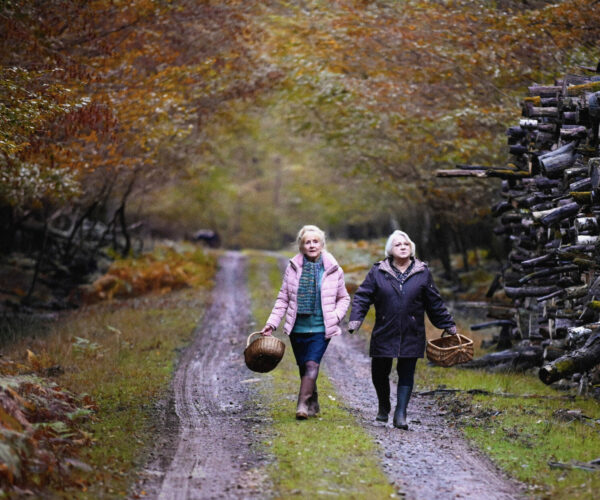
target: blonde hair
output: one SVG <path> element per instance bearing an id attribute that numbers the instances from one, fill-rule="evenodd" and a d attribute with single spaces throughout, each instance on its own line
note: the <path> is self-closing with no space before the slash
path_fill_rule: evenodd
<path id="1" fill-rule="evenodd" d="M 386 243 L 385 248 L 385 256 L 388 257 L 391 255 L 392 246 L 393 246 L 396 239 L 401 238 L 406 239 L 409 244 L 411 248 L 411 257 L 414 257 L 416 252 L 416 245 L 405 232 L 399 230 L 395 230 L 389 237 Z"/>
<path id="2" fill-rule="evenodd" d="M 316 233 L 323 246 L 324 250 L 326 246 L 326 240 L 325 233 L 318 227 L 314 225 L 305 225 L 299 231 L 296 238 L 299 250 L 302 251 L 302 245 L 304 237 L 307 232 L 312 232 Z"/>

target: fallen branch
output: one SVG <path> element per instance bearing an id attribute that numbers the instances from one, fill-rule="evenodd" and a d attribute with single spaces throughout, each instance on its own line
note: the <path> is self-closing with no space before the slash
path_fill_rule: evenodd
<path id="1" fill-rule="evenodd" d="M 461 365 L 461 368 L 484 368 L 489 369 L 503 365 L 504 368 L 519 371 L 524 371 L 530 368 L 542 365 L 543 347 L 535 345 L 519 345 L 512 348 L 497 352 L 487 354 L 483 356 L 470 361 Z"/>
<path id="2" fill-rule="evenodd" d="M 523 394 L 519 394 L 498 392 L 494 392 L 481 389 L 451 389 L 440 388 L 428 391 L 416 392 L 416 396 L 432 396 L 438 394 L 445 394 L 462 393 L 476 395 L 511 398 L 536 399 L 559 400 L 575 400 L 575 395 L 559 395 L 555 396 L 551 395 Z"/>
<path id="3" fill-rule="evenodd" d="M 588 462 L 582 462 L 573 460 L 569 463 L 565 463 L 548 461 L 549 468 L 557 469 L 561 469 L 568 470 L 577 469 L 589 471 L 600 471 L 600 459 L 598 459 Z"/>

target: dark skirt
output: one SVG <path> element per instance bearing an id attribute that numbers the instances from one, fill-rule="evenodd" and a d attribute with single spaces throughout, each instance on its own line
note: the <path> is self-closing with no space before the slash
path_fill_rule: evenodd
<path id="1" fill-rule="evenodd" d="M 298 333 L 292 332 L 290 335 L 290 339 L 292 347 L 296 360 L 298 366 L 302 366 L 308 361 L 313 361 L 320 363 L 329 343 L 330 339 L 325 339 L 325 332 L 307 333 Z"/>

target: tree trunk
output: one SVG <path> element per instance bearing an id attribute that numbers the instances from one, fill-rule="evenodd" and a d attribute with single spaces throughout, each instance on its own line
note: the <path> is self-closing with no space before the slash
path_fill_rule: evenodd
<path id="1" fill-rule="evenodd" d="M 30 300 L 36 285 L 43 258 L 44 259 L 45 255 L 48 237 L 48 219 L 46 214 L 44 214 L 44 226 L 42 242 L 38 257 L 36 261 L 33 277 L 26 295 L 23 297 L 22 302 L 25 304 Z"/>
<path id="2" fill-rule="evenodd" d="M 525 267 L 534 267 L 537 265 L 546 263 L 546 262 L 551 259 L 555 257 L 553 253 L 549 253 L 538 257 L 521 262 L 521 264 Z"/>
<path id="3" fill-rule="evenodd" d="M 572 191 L 590 191 L 592 186 L 590 177 L 587 178 L 572 182 L 569 186 L 569 190 Z"/>
<path id="4" fill-rule="evenodd" d="M 518 345 L 516 347 L 493 353 L 488 354 L 468 362 L 461 365 L 464 368 L 491 368 L 499 365 L 503 365 L 507 368 L 518 371 L 523 371 L 541 365 L 543 360 L 543 347 L 535 345 Z"/>
<path id="5" fill-rule="evenodd" d="M 537 96 L 551 98 L 561 94 L 563 86 L 553 86 L 539 85 L 535 85 L 528 87 L 528 91 L 530 96 Z"/>
<path id="6" fill-rule="evenodd" d="M 558 347 L 551 345 L 544 347 L 543 358 L 545 362 L 551 362 L 565 355 L 568 352 L 563 348 Z"/>
<path id="7" fill-rule="evenodd" d="M 584 126 L 575 126 L 573 127 L 563 127 L 560 131 L 560 135 L 561 139 L 566 140 L 579 139 L 587 137 L 587 128 Z M 569 117 L 566 112 L 564 118 L 569 121 Z M 577 117 L 575 115 L 575 122 L 577 121 Z"/>
<path id="8" fill-rule="evenodd" d="M 558 107 L 539 107 L 527 105 L 525 111 L 526 115 L 531 118 L 540 117 L 554 117 L 552 118 L 558 117 Z"/>
<path id="9" fill-rule="evenodd" d="M 568 377 L 576 373 L 582 373 L 591 369 L 600 363 L 600 332 L 595 332 L 587 341 L 583 347 L 565 355 L 542 367 L 539 372 L 539 378 L 546 384 L 550 384 L 562 378 Z"/>
<path id="10" fill-rule="evenodd" d="M 448 233 L 448 226 L 446 222 L 439 220 L 434 224 L 433 233 L 434 247 L 435 245 L 436 252 L 442 263 L 444 269 L 445 277 L 448 279 L 453 279 L 453 272 L 451 263 L 450 250 L 451 242 Z"/>
<path id="11" fill-rule="evenodd" d="M 520 284 L 523 284 L 533 279 L 549 276 L 562 273 L 570 272 L 578 270 L 578 266 L 574 265 L 565 265 L 567 266 L 555 267 L 551 267 L 539 270 L 522 277 L 519 281 Z"/>
<path id="12" fill-rule="evenodd" d="M 579 204 L 575 202 L 572 202 L 552 210 L 548 213 L 544 215 L 540 218 L 540 221 L 543 225 L 548 226 L 552 225 L 566 218 L 571 217 L 575 215 L 579 212 Z"/>
<path id="13" fill-rule="evenodd" d="M 529 287 L 511 287 L 505 286 L 504 289 L 507 296 L 514 299 L 519 298 L 534 297 L 538 297 L 545 296 L 554 292 L 558 291 L 562 291 L 562 289 L 556 286 L 549 286 L 537 287 L 533 286 Z"/>
<path id="14" fill-rule="evenodd" d="M 549 178 L 557 178 L 562 176 L 563 170 L 572 166 L 575 160 L 575 156 L 570 152 L 568 152 L 538 160 L 543 171 Z"/>

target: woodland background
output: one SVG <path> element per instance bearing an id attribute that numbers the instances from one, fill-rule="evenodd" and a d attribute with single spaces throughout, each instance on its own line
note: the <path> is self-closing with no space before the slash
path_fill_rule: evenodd
<path id="1" fill-rule="evenodd" d="M 156 445 L 155 401 L 165 397 L 176 361 L 209 302 L 216 265 L 215 252 L 172 240 L 191 237 L 199 228 L 217 230 L 224 248 L 282 249 L 292 242 L 300 225 L 313 222 L 326 229 L 352 288 L 360 283 L 370 263 L 381 257 L 381 238 L 399 226 L 415 239 L 421 259 L 439 259 L 448 278 L 461 258 L 463 272 L 483 251 L 500 260 L 507 248 L 494 234 L 490 207 L 498 198 L 499 181 L 435 177 L 435 171 L 461 165 L 510 166 L 505 131 L 519 120 L 525 89 L 534 83 L 552 84 L 557 75 L 577 74 L 600 61 L 600 0 L 485 0 L 405 1 L 331 0 L 0 0 L 0 342 L 4 346 L 0 359 L 0 489 L 25 494 L 75 488 L 80 498 L 125 497 L 144 452 Z M 466 434 L 509 472 L 546 498 L 595 498 L 597 487 L 597 402 L 556 395 L 533 377 L 425 368 L 419 382 L 425 389 L 452 387 L 450 413 L 463 420 Z M 251 291 L 269 308 L 281 278 L 275 259 L 249 255 Z M 112 297 L 134 297 L 64 313 L 53 311 Z M 486 293 L 492 274 L 473 272 L 480 277 L 477 298 Z M 338 475 L 362 482 L 359 474 L 347 474 L 348 455 L 344 452 Z M 481 395 L 466 394 L 473 386 L 486 389 Z M 254 305 L 256 322 L 267 315 Z M 144 253 L 158 238 L 168 241 Z M 290 449 L 295 456 L 306 444 Z M 279 442 L 290 445 L 286 433 Z"/>
<path id="2" fill-rule="evenodd" d="M 492 182 L 435 179 L 432 171 L 460 164 L 506 165 L 509 160 L 504 132 L 518 118 L 524 89 L 533 82 L 551 83 L 554 75 L 575 72 L 599 59 L 600 2 L 587 0 L 532 1 L 317 1 L 79 0 L 19 1 L 0 0 L 0 255 L 25 257 L 4 261 L 10 269 L 27 268 L 31 278 L 27 287 L 12 280 L 5 266 L 1 292 L 31 301 L 37 280 L 68 297 L 72 288 L 106 269 L 107 245 L 124 256 L 138 249 L 146 236 L 180 238 L 204 227 L 218 231 L 224 247 L 280 248 L 292 241 L 299 226 L 316 222 L 332 237 L 377 238 L 400 226 L 413 236 L 423 258 L 439 257 L 449 272 L 451 253 L 481 246 L 501 255 L 503 246 L 493 236 L 489 209 L 497 185 Z"/>

